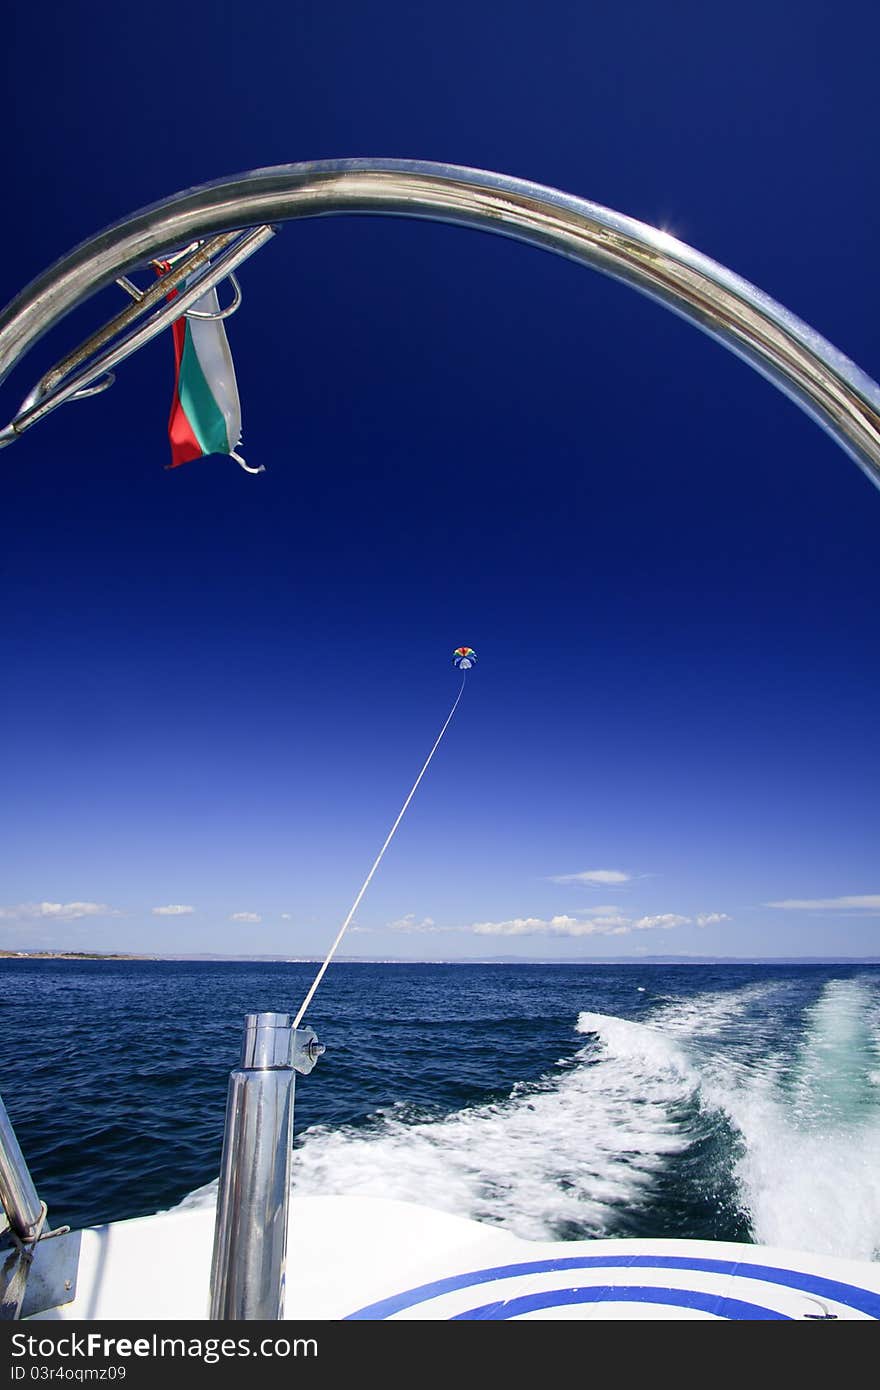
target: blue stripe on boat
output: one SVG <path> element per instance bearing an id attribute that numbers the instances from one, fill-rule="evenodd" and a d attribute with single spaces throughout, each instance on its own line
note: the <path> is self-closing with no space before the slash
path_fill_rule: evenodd
<path id="1" fill-rule="evenodd" d="M 503 1320 L 515 1318 L 538 1310 L 573 1304 L 621 1302 L 648 1303 L 698 1309 L 728 1320 L 792 1320 L 788 1315 L 762 1306 L 705 1292 L 653 1286 L 609 1286 L 605 1285 L 542 1291 L 484 1305 L 457 1314 L 450 1320 Z"/>
<path id="2" fill-rule="evenodd" d="M 540 1273 L 592 1268 L 626 1268 L 649 1267 L 724 1274 L 759 1280 L 797 1290 L 846 1305 L 875 1319 L 880 1318 L 880 1297 L 877 1293 L 821 1276 L 769 1266 L 708 1258 L 652 1255 L 610 1255 L 570 1257 L 513 1264 L 464 1273 L 413 1288 L 366 1306 L 348 1315 L 345 1320 L 382 1320 L 398 1312 L 450 1292 L 500 1279 Z"/>

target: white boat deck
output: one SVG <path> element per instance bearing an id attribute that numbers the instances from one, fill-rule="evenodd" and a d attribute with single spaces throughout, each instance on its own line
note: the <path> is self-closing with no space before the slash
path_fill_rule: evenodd
<path id="1" fill-rule="evenodd" d="M 656 1319 L 787 1320 L 880 1318 L 880 1265 L 751 1245 L 687 1240 L 526 1241 L 500 1229 L 410 1203 L 387 1199 L 339 1196 L 293 1198 L 289 1233 L 286 1316 L 290 1320 L 515 1319 Z M 110 1224 L 84 1231 L 74 1302 L 38 1316 L 45 1319 L 161 1321 L 206 1318 L 215 1210 L 210 1206 Z"/>

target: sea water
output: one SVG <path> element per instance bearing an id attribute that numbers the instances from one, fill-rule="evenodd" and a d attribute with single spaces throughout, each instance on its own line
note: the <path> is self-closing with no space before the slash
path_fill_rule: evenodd
<path id="1" fill-rule="evenodd" d="M 328 1049 L 311 1075 L 296 1082 L 294 1185 L 298 1192 L 384 1195 L 419 1202 L 495 1224 L 528 1238 L 683 1237 L 753 1241 L 861 1259 L 880 1259 L 880 967 L 851 965 L 565 965 L 342 963 L 332 966 L 307 1017 Z M 236 1064 L 245 1012 L 296 1009 L 316 968 L 302 963 L 0 961 L 1 1090 L 53 1224 L 85 1225 L 215 1200 L 228 1072 Z"/>

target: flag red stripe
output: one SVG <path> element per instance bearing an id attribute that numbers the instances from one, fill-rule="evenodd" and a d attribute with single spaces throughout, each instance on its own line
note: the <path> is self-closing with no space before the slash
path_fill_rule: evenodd
<path id="1" fill-rule="evenodd" d="M 184 463 L 202 457 L 202 451 L 179 399 L 178 388 L 181 363 L 184 349 L 186 330 L 186 321 L 182 317 L 172 324 L 175 360 L 175 385 L 168 428 L 172 457 L 170 468 L 177 467 Z"/>
<path id="2" fill-rule="evenodd" d="M 202 451 L 180 402 L 178 387 L 186 334 L 186 322 L 183 317 L 171 323 L 175 361 L 175 374 L 174 391 L 168 425 L 169 441 L 171 446 L 172 460 L 168 467 L 172 469 L 202 456 Z M 153 263 L 156 275 L 160 277 L 170 269 L 169 261 L 157 261 Z M 178 296 L 178 289 L 171 289 L 166 297 L 170 301 Z"/>

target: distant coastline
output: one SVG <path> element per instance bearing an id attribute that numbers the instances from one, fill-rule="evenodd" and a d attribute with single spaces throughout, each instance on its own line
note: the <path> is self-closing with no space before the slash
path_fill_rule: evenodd
<path id="1" fill-rule="evenodd" d="M 22 951 L 0 950 L 0 959 L 13 959 L 18 958 L 31 960 L 44 959 L 95 960 L 137 960 L 158 959 L 162 958 L 132 953 L 116 953 L 81 951 Z"/>
<path id="2" fill-rule="evenodd" d="M 570 966 L 575 965 L 610 966 L 679 965 L 880 965 L 880 956 L 790 956 L 754 957 L 667 955 L 650 956 L 592 957 L 529 957 L 521 956 L 465 957 L 440 959 L 340 956 L 336 958 L 338 964 L 391 965 L 523 965 Z M 34 950 L 30 951 L 0 950 L 0 960 L 110 962 L 180 962 L 228 964 L 255 963 L 317 964 L 323 959 L 319 956 L 260 955 L 200 953 L 159 954 L 115 952 Z"/>

